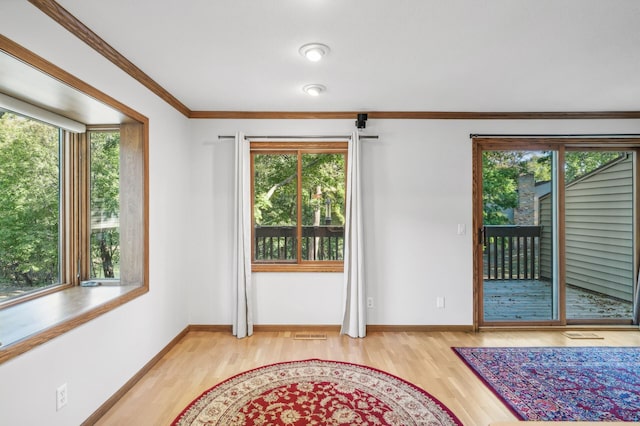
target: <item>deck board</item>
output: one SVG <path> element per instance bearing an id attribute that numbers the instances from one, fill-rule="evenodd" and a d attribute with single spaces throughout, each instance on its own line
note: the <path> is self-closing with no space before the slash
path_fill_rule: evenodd
<path id="1" fill-rule="evenodd" d="M 549 282 L 537 280 L 485 280 L 483 292 L 484 300 L 484 321 L 539 321 L 552 320 L 551 286 Z M 572 286 L 567 286 L 566 298 L 567 302 L 567 319 L 631 319 L 633 310 L 632 303 L 583 290 Z"/>

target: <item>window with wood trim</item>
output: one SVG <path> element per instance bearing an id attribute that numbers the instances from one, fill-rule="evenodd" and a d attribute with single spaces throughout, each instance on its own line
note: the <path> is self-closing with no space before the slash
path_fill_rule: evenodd
<path id="1" fill-rule="evenodd" d="M 93 130 L 88 133 L 88 146 L 90 154 L 89 173 L 89 187 L 90 233 L 89 249 L 90 263 L 89 278 L 115 280 L 120 278 L 120 171 L 120 133 L 118 129 L 106 129 L 102 130 Z"/>
<path id="2" fill-rule="evenodd" d="M 61 199 L 62 131 L 58 128 L 0 108 L 0 303 L 38 291 L 60 285 L 63 281 L 61 263 L 62 234 L 61 219 L 62 212 Z"/>
<path id="3" fill-rule="evenodd" d="M 482 326 L 535 324 L 548 326 L 632 324 L 636 304 L 639 236 L 637 223 L 639 206 L 637 164 L 640 145 L 640 139 L 613 135 L 609 137 L 559 135 L 555 137 L 474 137 L 473 174 L 475 246 L 474 259 L 477 323 Z"/>
<path id="4" fill-rule="evenodd" d="M 86 134 L 69 133 L 62 129 L 7 110 L 0 110 L 0 306 L 13 304 L 62 287 L 77 285 L 81 280 L 96 279 L 112 279 L 117 285 L 120 272 L 120 243 L 119 220 L 120 178 L 120 132 L 118 126 L 108 129 L 88 130 Z M 89 212 L 89 220 L 84 220 L 85 212 Z M 83 264 L 82 259 L 90 260 Z"/>
<path id="5" fill-rule="evenodd" d="M 347 142 L 251 142 L 251 151 L 253 226 L 252 242 L 254 271 L 343 271 L 345 207 L 345 183 L 347 159 Z"/>
<path id="6" fill-rule="evenodd" d="M 5 78 L 0 81 L 0 152 L 0 213 L 2 246 L 0 252 L 0 333 L 0 364 L 87 322 L 148 292 L 148 137 L 149 119 L 8 39 L 0 36 L 0 61 Z M 82 286 L 82 281 L 95 281 L 100 289 Z M 106 229 L 112 234 L 105 239 Z"/>

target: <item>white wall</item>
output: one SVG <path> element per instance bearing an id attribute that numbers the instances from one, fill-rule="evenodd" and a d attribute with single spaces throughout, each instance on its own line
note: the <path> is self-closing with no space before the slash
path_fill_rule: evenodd
<path id="1" fill-rule="evenodd" d="M 188 249 L 185 225 L 189 211 L 188 194 L 184 189 L 188 184 L 188 148 L 189 121 L 160 99 L 92 50 L 26 1 L 20 0 L 2 0 L 0 4 L 0 26 L 2 34 L 148 117 L 150 121 L 150 292 L 143 296 L 5 363 L 0 364 L 0 425 L 79 425 L 188 325 L 186 306 L 187 283 L 185 269 Z M 55 389 L 63 383 L 68 383 L 69 404 L 58 413 L 55 409 Z"/>
<path id="2" fill-rule="evenodd" d="M 350 134 L 354 120 L 197 120 L 189 121 L 24 0 L 3 0 L 0 4 L 0 27 L 6 36 L 150 118 L 150 293 L 5 363 L 0 365 L 0 424 L 27 424 L 68 425 L 81 423 L 188 324 L 231 324 L 230 262 L 233 144 L 218 138 L 240 130 L 250 134 Z M 370 120 L 366 133 L 380 135 L 380 140 L 364 140 L 363 159 L 367 277 L 367 292 L 376 302 L 368 317 L 369 324 L 472 324 L 471 169 L 471 132 L 508 133 L 601 133 L 640 132 L 640 121 L 524 121 Z M 255 312 L 257 324 L 339 324 L 342 301 L 341 274 L 261 274 L 255 274 Z M 55 411 L 55 388 L 65 381 L 68 385 L 69 405 L 59 412 Z M 435 297 L 446 297 L 446 309 L 435 310 Z M 468 233 L 463 236 L 456 235 L 457 223 L 467 224 Z"/>
<path id="3" fill-rule="evenodd" d="M 362 149 L 363 195 L 365 211 L 365 250 L 367 295 L 374 298 L 374 308 L 368 310 L 368 324 L 395 325 L 471 325 L 473 320 L 472 245 L 472 147 L 470 133 L 514 134 L 569 133 L 640 133 L 640 120 L 467 120 L 369 120 L 365 133 L 379 136 L 378 140 L 364 140 Z M 233 135 L 237 130 L 252 135 L 321 135 L 350 134 L 354 127 L 354 120 L 192 120 L 192 204 L 196 213 L 191 270 L 204 271 L 189 289 L 189 319 L 193 324 L 231 324 L 230 306 L 232 227 L 233 141 L 218 141 L 218 135 Z M 255 324 L 340 324 L 342 307 L 341 274 L 303 273 L 254 273 Z M 437 296 L 445 297 L 445 309 L 435 309 Z M 467 235 L 457 236 L 457 224 L 466 224 Z"/>

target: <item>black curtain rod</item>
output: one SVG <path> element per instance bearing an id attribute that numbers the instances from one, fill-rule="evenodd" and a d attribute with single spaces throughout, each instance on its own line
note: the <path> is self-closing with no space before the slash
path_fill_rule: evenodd
<path id="1" fill-rule="evenodd" d="M 250 136 L 248 135 L 244 137 L 247 139 L 349 139 L 351 135 L 324 135 L 312 136 L 308 135 L 302 136 L 295 136 L 291 135 L 283 136 Z M 380 138 L 376 135 L 360 135 L 360 139 L 377 139 Z M 219 135 L 217 139 L 235 139 L 235 135 Z"/>
<path id="2" fill-rule="evenodd" d="M 581 138 L 621 138 L 640 137 L 640 134 L 470 134 L 470 138 L 484 138 L 491 137 L 514 138 Z"/>

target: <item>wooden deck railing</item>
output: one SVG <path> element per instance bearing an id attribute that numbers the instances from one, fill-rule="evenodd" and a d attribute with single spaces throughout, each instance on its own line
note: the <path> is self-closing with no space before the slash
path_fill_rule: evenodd
<path id="1" fill-rule="evenodd" d="M 295 260 L 297 255 L 296 236 L 296 228 L 291 226 L 262 226 L 255 228 L 254 237 L 255 237 L 254 248 L 256 261 L 278 261 Z M 327 225 L 323 226 L 308 226 L 302 228 L 302 260 L 343 260 L 344 238 L 344 227 Z"/>
<path id="2" fill-rule="evenodd" d="M 484 280 L 523 280 L 540 279 L 540 248 L 541 226 L 516 226 L 483 226 L 483 242 Z"/>

